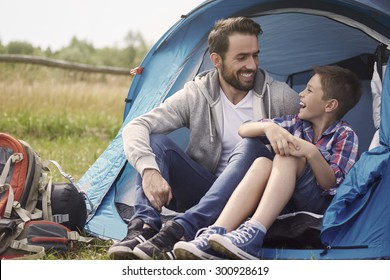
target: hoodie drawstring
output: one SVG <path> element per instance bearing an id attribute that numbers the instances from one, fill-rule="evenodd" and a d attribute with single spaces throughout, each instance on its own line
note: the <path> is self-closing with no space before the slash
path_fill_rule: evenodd
<path id="1" fill-rule="evenodd" d="M 210 140 L 213 144 L 214 140 L 214 136 L 212 128 L 211 117 L 211 107 L 209 104 L 208 108 L 209 108 L 208 112 L 209 124 Z"/>
<path id="2" fill-rule="evenodd" d="M 268 118 L 271 118 L 271 98 L 270 87 L 268 83 L 267 82 L 266 86 L 268 94 Z"/>

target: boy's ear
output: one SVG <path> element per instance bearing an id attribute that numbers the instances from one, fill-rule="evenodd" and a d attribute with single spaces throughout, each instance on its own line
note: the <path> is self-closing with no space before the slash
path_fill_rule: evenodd
<path id="1" fill-rule="evenodd" d="M 331 112 L 337 109 L 339 105 L 338 100 L 334 99 L 330 99 L 327 103 L 325 107 L 325 112 Z"/>

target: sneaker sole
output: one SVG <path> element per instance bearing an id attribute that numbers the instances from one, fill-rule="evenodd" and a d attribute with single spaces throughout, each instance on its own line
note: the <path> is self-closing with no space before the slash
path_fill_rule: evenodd
<path id="1" fill-rule="evenodd" d="M 229 239 L 225 238 L 221 235 L 211 235 L 209 239 L 209 243 L 212 248 L 216 251 L 230 259 L 237 260 L 257 260 L 259 259 L 251 255 L 240 249 L 233 244 L 231 242 Z"/>
<path id="2" fill-rule="evenodd" d="M 134 247 L 133 253 L 137 259 L 146 260 L 152 260 L 153 258 L 148 255 L 144 252 L 136 247 L 135 249 Z"/>
<path id="3" fill-rule="evenodd" d="M 185 242 L 181 243 L 180 242 L 176 244 L 174 249 L 174 253 L 177 259 L 186 260 L 221 260 L 221 258 L 208 254 L 192 246 Z"/>
<path id="4" fill-rule="evenodd" d="M 133 251 L 134 256 L 135 254 L 135 259 L 148 260 L 175 260 L 176 258 L 173 252 L 170 252 L 166 253 L 166 257 L 150 256 L 140 249 L 136 247 Z"/>
<path id="5" fill-rule="evenodd" d="M 114 246 L 116 247 L 109 248 L 108 252 L 107 252 L 110 258 L 116 260 L 130 260 L 138 258 L 135 256 L 133 251 L 127 247 L 123 246 Z"/>

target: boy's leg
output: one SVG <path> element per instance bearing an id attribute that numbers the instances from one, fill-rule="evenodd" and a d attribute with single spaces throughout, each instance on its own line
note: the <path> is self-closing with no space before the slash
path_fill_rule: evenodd
<path id="1" fill-rule="evenodd" d="M 242 180 L 235 189 L 231 195 L 214 225 L 208 227 L 203 230 L 199 230 L 195 239 L 188 242 L 182 241 L 175 244 L 174 248 L 174 252 L 177 258 L 182 259 L 219 259 L 220 257 L 216 252 L 211 249 L 208 240 L 210 235 L 215 234 L 225 234 L 227 229 L 229 231 L 234 229 L 252 213 L 258 204 L 267 182 L 272 168 L 272 160 L 264 156 L 256 158 Z M 219 224 L 223 225 L 222 228 Z"/>
<path id="2" fill-rule="evenodd" d="M 185 238 L 187 240 L 192 240 L 195 236 L 197 231 L 202 228 L 213 224 L 219 216 L 234 190 L 243 178 L 255 159 L 259 157 L 265 157 L 272 160 L 273 155 L 263 143 L 258 138 L 243 138 L 233 151 L 226 168 L 213 184 L 210 189 L 199 202 L 199 203 L 182 214 L 179 215 L 173 219 L 184 228 Z"/>
<path id="3" fill-rule="evenodd" d="M 254 214 L 249 221 L 244 222 L 239 228 L 224 235 L 212 234 L 209 239 L 209 243 L 214 250 L 228 258 L 239 259 L 259 259 L 265 233 L 290 199 L 293 193 L 297 176 L 302 172 L 305 165 L 305 160 L 301 158 L 281 156 L 277 155 L 274 159 L 272 166 L 272 170 L 259 204 Z M 245 204 L 235 205 L 239 209 Z M 230 223 L 227 218 L 224 223 Z M 224 224 L 218 224 L 220 227 Z"/>
<path id="4" fill-rule="evenodd" d="M 304 158 L 299 158 L 291 156 L 275 156 L 271 173 L 266 188 L 259 204 L 254 214 L 251 219 L 261 223 L 268 230 L 274 221 L 292 197 L 294 191 L 297 178 L 302 172 L 305 166 L 306 162 Z"/>
<path id="5" fill-rule="evenodd" d="M 272 166 L 272 161 L 265 157 L 260 157 L 255 160 L 242 180 L 234 191 L 214 225 L 221 226 L 225 228 L 228 232 L 235 229 L 252 214 L 259 204 L 270 175 Z"/>

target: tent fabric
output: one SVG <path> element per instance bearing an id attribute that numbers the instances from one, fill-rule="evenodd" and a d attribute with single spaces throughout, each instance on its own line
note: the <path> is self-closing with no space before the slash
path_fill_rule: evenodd
<path id="1" fill-rule="evenodd" d="M 122 127 L 109 146 L 78 182 L 79 187 L 87 192 L 93 205 L 85 227 L 86 232 L 102 238 L 122 239 L 125 235 L 127 228 L 122 216 L 118 213 L 115 203 L 131 205 L 133 196 L 135 171 L 127 162 L 124 154 L 121 134 L 124 126 L 134 118 L 153 109 L 199 73 L 212 67 L 208 57 L 207 36 L 214 23 L 218 19 L 241 15 L 250 17 L 260 24 L 264 32 L 259 38 L 260 52 L 260 65 L 276 78 L 287 82 L 298 91 L 302 89 L 310 74 L 311 67 L 315 65 L 336 64 L 355 70 L 365 84 L 365 93 L 358 105 L 348 117 L 363 143 L 363 151 L 367 149 L 375 130 L 372 120 L 372 96 L 368 76 L 372 76 L 375 49 L 381 44 L 390 45 L 390 5 L 387 0 L 317 0 L 248 0 L 244 1 L 226 0 L 210 0 L 203 3 L 185 15 L 165 33 L 151 49 L 140 65 L 145 69 L 140 75 L 135 76 L 129 89 Z M 353 171 L 346 181 L 345 190 L 355 192 L 359 200 L 363 195 L 364 187 L 358 188 L 356 184 L 364 184 L 360 181 L 370 182 L 380 173 L 382 178 L 376 187 L 366 187 L 368 196 L 362 204 L 364 209 L 373 203 L 366 203 L 378 196 L 390 184 L 385 174 L 387 159 L 386 146 L 389 142 L 390 132 L 383 128 L 390 115 L 388 97 L 383 92 L 381 108 L 380 142 L 382 146 L 361 155 L 364 161 L 357 166 L 357 171 Z M 328 213 L 323 235 L 324 240 L 332 246 L 340 246 L 330 242 L 342 226 L 332 219 L 339 216 Z M 186 142 L 186 130 L 184 129 L 169 135 L 185 148 Z M 350 253 L 334 249 L 326 253 L 327 258 L 351 257 Z M 277 249 L 264 250 L 265 257 L 284 258 Z M 304 258 L 308 252 L 293 250 L 288 252 L 294 258 Z M 321 251 L 311 253 L 321 259 Z M 352 199 L 353 207 L 358 207 L 356 201 Z M 345 223 L 355 223 L 356 217 Z M 383 91 L 390 90 L 388 85 L 383 87 Z M 343 219 L 347 219 L 352 212 L 348 212 Z M 384 162 L 379 167 L 375 164 L 379 161 Z M 363 167 L 373 172 L 363 171 Z M 340 236 L 340 245 L 344 242 Z"/>
<path id="2" fill-rule="evenodd" d="M 326 213 L 323 222 L 323 227 L 321 235 L 323 242 L 331 246 L 367 246 L 367 249 L 359 256 L 374 257 L 390 257 L 390 185 L 390 153 L 389 149 L 390 143 L 389 133 L 390 129 L 389 125 L 384 125 L 389 122 L 390 108 L 390 72 L 387 68 L 383 83 L 381 114 L 382 115 L 379 133 L 381 145 L 363 154 L 361 159 L 356 163 L 350 173 L 349 173 Z"/>
<path id="3" fill-rule="evenodd" d="M 264 249 L 263 258 L 273 259 L 278 258 L 286 259 L 291 258 L 309 258 L 309 256 L 319 259 L 367 259 L 390 258 L 390 175 L 390 142 L 389 133 L 390 127 L 384 124 L 389 122 L 390 108 L 390 71 L 387 67 L 383 83 L 381 114 L 381 120 L 379 132 L 381 145 L 362 154 L 361 158 L 352 168 L 339 188 L 323 218 L 323 225 L 321 231 L 321 241 L 329 248 L 322 250 L 286 250 Z"/>

